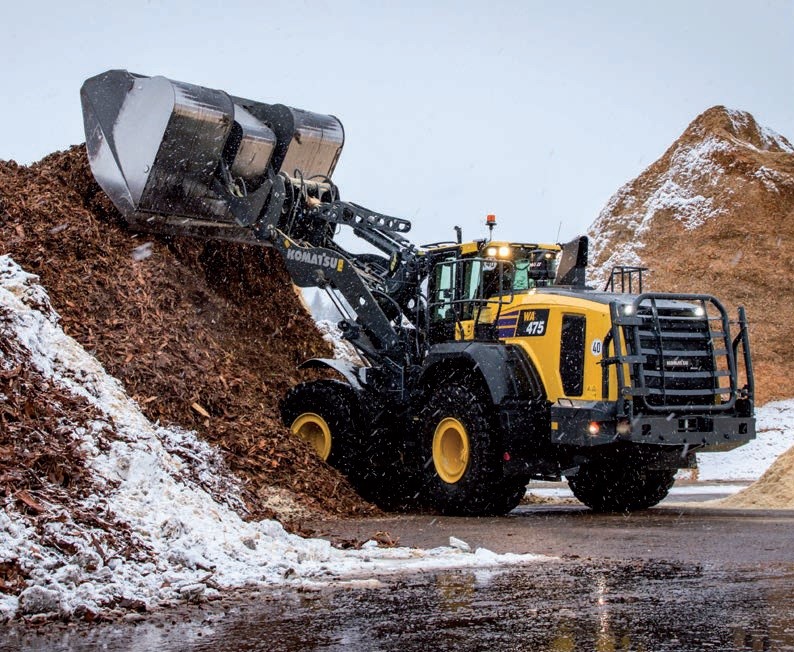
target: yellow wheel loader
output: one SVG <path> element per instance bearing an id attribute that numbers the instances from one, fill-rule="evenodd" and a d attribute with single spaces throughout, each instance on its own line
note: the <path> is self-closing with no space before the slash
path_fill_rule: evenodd
<path id="1" fill-rule="evenodd" d="M 114 69 L 85 81 L 81 93 L 89 159 L 95 178 L 134 230 L 245 242 L 278 249 L 295 285 L 325 289 L 343 316 L 338 327 L 360 355 L 360 363 L 331 359 L 310 359 L 302 366 L 331 368 L 339 378 L 297 385 L 281 400 L 285 426 L 314 445 L 319 455 L 345 473 L 363 496 L 387 509 L 429 507 L 445 514 L 502 514 L 517 506 L 530 479 L 567 480 L 577 498 L 597 511 L 625 511 L 650 507 L 666 497 L 677 469 L 695 466 L 695 452 L 729 450 L 755 437 L 753 374 L 744 311 L 732 323 L 720 302 L 712 296 L 642 292 L 642 268 L 616 268 L 607 287 L 599 291 L 586 286 L 587 238 L 561 245 L 493 240 L 454 241 L 416 247 L 406 239 L 411 223 L 343 201 L 331 178 L 345 139 L 339 119 L 277 104 L 267 104 L 186 83 Z M 347 252 L 335 237 L 343 226 L 383 254 Z"/>

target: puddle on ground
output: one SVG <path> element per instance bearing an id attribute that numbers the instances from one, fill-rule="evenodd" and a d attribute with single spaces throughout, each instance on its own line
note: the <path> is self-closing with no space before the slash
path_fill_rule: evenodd
<path id="1" fill-rule="evenodd" d="M 64 650 L 197 651 L 231 650 L 235 652 L 317 650 L 339 651 L 528 650 L 566 652 L 575 650 L 651 652 L 697 650 L 741 651 L 794 650 L 794 569 L 780 566 L 731 572 L 695 566 L 652 562 L 595 562 L 574 560 L 496 571 L 448 571 L 387 579 L 380 588 L 345 588 L 260 594 L 179 610 L 135 624 L 110 624 L 32 631 L 14 627 L 0 633 L 0 649 Z"/>

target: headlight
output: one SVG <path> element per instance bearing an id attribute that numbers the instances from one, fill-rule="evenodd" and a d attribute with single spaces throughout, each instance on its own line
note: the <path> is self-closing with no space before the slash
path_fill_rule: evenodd
<path id="1" fill-rule="evenodd" d="M 498 254 L 500 258 L 506 258 L 510 257 L 511 252 L 511 248 L 508 246 L 501 246 L 498 250 Z"/>
<path id="2" fill-rule="evenodd" d="M 623 314 L 629 316 L 633 314 L 634 314 L 634 307 L 632 304 L 628 304 L 623 306 L 622 310 Z"/>
<path id="3" fill-rule="evenodd" d="M 495 247 L 488 247 L 486 250 L 486 256 L 489 257 L 495 257 L 497 254 L 497 248 Z"/>
<path id="4" fill-rule="evenodd" d="M 705 309 L 701 306 L 699 306 L 694 309 L 693 314 L 697 317 L 704 317 L 706 313 Z"/>

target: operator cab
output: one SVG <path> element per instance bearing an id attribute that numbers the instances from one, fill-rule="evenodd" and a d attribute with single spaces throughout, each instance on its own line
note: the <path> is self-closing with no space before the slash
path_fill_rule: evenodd
<path id="1" fill-rule="evenodd" d="M 557 245 L 476 241 L 469 243 L 434 247 L 426 252 L 431 262 L 428 291 L 430 339 L 432 343 L 462 339 L 496 339 L 496 322 L 503 306 L 513 302 L 515 295 L 532 292 L 535 288 L 554 285 L 557 275 L 557 266 L 561 248 Z"/>
<path id="2" fill-rule="evenodd" d="M 483 297 L 487 298 L 492 296 L 492 288 L 508 289 L 514 293 L 526 292 L 535 288 L 552 285 L 556 277 L 559 247 L 535 245 L 488 243 L 480 252 L 480 258 L 483 262 Z"/>

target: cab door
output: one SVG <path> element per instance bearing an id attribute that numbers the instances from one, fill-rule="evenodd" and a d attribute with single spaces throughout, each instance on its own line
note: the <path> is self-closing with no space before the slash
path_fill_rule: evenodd
<path id="1" fill-rule="evenodd" d="M 429 283 L 430 335 L 431 343 L 456 340 L 495 339 L 493 322 L 501 307 L 512 299 L 512 287 L 506 282 L 508 267 L 505 263 L 484 259 L 475 254 L 458 258 L 452 255 L 438 260 L 434 267 Z M 492 336 L 482 337 L 487 332 Z"/>
<path id="2" fill-rule="evenodd" d="M 428 293 L 429 323 L 429 339 L 431 344 L 454 340 L 457 320 L 455 311 L 459 285 L 457 272 L 456 257 L 453 252 L 445 256 L 441 256 L 434 262 L 434 266 L 429 278 Z"/>

